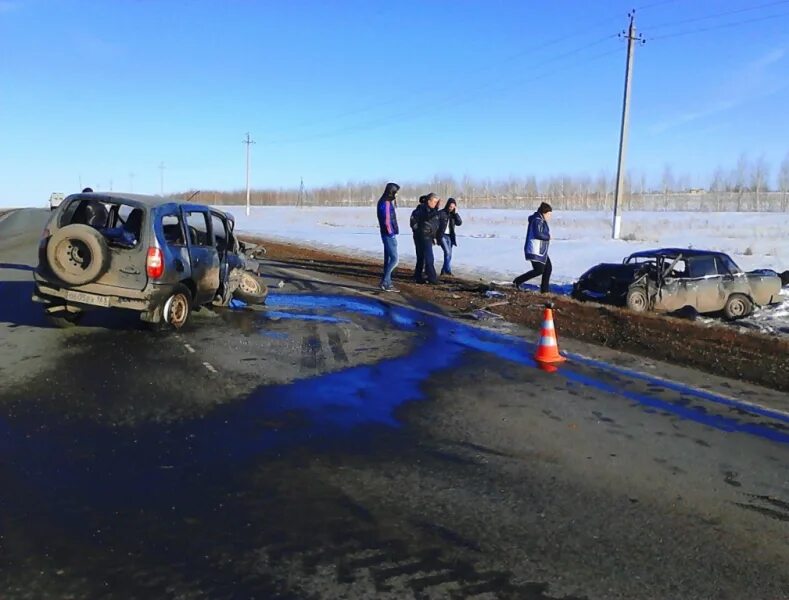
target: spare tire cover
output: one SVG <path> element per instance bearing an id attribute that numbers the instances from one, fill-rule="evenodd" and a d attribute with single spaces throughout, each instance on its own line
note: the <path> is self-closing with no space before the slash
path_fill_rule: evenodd
<path id="1" fill-rule="evenodd" d="M 108 270 L 110 259 L 110 253 L 106 242 L 101 233 L 92 227 L 81 224 L 72 224 L 58 230 L 50 237 L 47 247 L 47 262 L 54 275 L 64 282 L 73 285 L 82 285 L 93 282 Z"/>

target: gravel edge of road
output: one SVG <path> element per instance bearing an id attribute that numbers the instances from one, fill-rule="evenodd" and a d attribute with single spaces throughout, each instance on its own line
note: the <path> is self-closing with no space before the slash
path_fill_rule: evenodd
<path id="1" fill-rule="evenodd" d="M 556 319 L 561 323 L 562 336 L 684 367 L 689 367 L 720 376 L 746 381 L 779 391 L 789 391 L 789 341 L 762 333 L 743 331 L 721 324 L 704 324 L 688 320 L 653 314 L 635 314 L 625 309 L 588 302 L 579 302 L 565 296 L 497 289 L 505 297 L 485 298 L 485 292 L 490 289 L 489 283 L 454 277 L 444 284 L 428 286 L 413 283 L 411 269 L 400 266 L 393 275 L 397 286 L 408 296 L 431 303 L 452 313 L 461 314 L 481 309 L 496 313 L 510 322 L 537 329 L 542 321 L 542 306 L 547 302 L 554 302 Z M 328 273 L 374 286 L 378 285 L 381 267 L 379 263 L 356 256 L 241 234 L 241 238 L 266 246 L 268 259 L 285 262 L 291 266 Z"/>

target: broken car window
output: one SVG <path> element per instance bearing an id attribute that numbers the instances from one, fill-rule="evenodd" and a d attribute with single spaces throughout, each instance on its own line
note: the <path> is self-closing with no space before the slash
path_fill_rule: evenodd
<path id="1" fill-rule="evenodd" d="M 162 217 L 162 226 L 165 239 L 168 244 L 181 246 L 185 245 L 185 242 L 181 220 L 178 215 L 166 215 Z"/>
<path id="2" fill-rule="evenodd" d="M 200 246 L 213 246 L 212 241 L 209 236 L 209 231 L 208 214 L 203 212 L 185 212 L 187 228 L 189 229 L 190 240 L 193 245 Z"/>
<path id="3" fill-rule="evenodd" d="M 227 248 L 227 242 L 224 221 L 217 215 L 212 213 L 211 217 L 215 246 L 220 252 L 224 252 Z"/>

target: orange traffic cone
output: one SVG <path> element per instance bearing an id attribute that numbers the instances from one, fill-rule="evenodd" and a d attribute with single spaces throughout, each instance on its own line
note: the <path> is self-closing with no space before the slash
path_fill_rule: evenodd
<path id="1" fill-rule="evenodd" d="M 544 313 L 540 340 L 534 359 L 540 363 L 556 363 L 565 361 L 567 359 L 559 354 L 558 344 L 553 319 L 552 311 L 553 303 L 546 304 Z"/>

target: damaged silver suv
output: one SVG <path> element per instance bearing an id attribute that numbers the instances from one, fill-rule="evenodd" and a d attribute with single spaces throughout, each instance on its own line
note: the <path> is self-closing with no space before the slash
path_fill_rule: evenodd
<path id="1" fill-rule="evenodd" d="M 94 308 L 122 308 L 138 311 L 143 321 L 179 328 L 186 323 L 193 309 L 208 304 L 227 305 L 234 296 L 248 303 L 263 303 L 268 289 L 259 274 L 259 264 L 233 234 L 234 222 L 232 215 L 204 205 L 190 203 L 170 198 L 125 194 L 80 193 L 67 197 L 53 213 L 43 233 L 39 248 L 39 264 L 34 276 L 36 286 L 33 300 L 43 304 L 47 315 L 55 325 L 66 326 L 77 324 L 84 310 Z"/>

